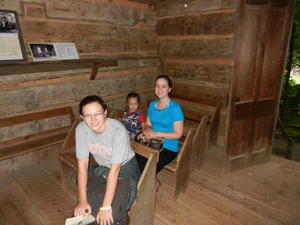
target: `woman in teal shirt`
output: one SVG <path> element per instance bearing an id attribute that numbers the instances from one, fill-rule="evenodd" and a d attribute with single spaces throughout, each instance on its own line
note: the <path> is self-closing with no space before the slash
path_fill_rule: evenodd
<path id="1" fill-rule="evenodd" d="M 172 89 L 172 83 L 170 79 L 167 75 L 159 75 L 155 81 L 155 93 L 158 99 L 151 102 L 148 109 L 145 134 L 146 138 L 153 138 L 162 137 L 165 139 L 163 145 L 163 149 L 160 153 L 159 158 L 157 165 L 157 173 L 166 165 L 175 159 L 178 151 L 179 139 L 181 138 L 183 131 L 184 116 L 182 111 L 180 105 L 171 99 L 169 95 Z"/>

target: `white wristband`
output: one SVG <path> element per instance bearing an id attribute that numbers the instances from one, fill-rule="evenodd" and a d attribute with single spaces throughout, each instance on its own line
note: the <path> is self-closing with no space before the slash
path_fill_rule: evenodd
<path id="1" fill-rule="evenodd" d="M 100 211 L 107 210 L 111 209 L 111 206 L 107 206 L 105 207 L 100 207 L 99 209 Z"/>

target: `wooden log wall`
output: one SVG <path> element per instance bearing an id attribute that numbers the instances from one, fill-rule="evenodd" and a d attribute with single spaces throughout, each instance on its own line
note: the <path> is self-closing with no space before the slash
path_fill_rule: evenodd
<path id="1" fill-rule="evenodd" d="M 175 83 L 174 90 L 177 96 L 179 92 L 180 98 L 209 105 L 214 105 L 218 102 L 222 103 L 221 117 L 218 138 L 219 145 L 224 146 L 225 130 L 227 119 L 229 89 L 231 81 L 233 62 L 233 49 L 234 27 L 236 15 L 236 0 L 216 0 L 208 1 L 204 0 L 184 1 L 162 1 L 157 7 L 157 18 L 156 31 L 158 36 L 159 46 L 159 55 L 161 58 L 161 71 L 171 76 Z"/>
<path id="2" fill-rule="evenodd" d="M 158 68 L 157 51 L 157 38 L 154 28 L 156 17 L 153 10 L 146 4 L 132 2 L 124 0 L 1 0 L 0 9 L 17 11 L 29 62 L 6 64 L 0 64 L 0 117 L 4 117 L 39 110 L 55 108 L 69 105 L 73 106 L 77 115 L 77 106 L 80 100 L 87 95 L 96 94 L 104 97 L 109 104 L 110 108 L 124 108 L 125 98 L 128 92 L 133 91 L 139 92 L 143 98 L 152 98 L 153 80 L 157 73 Z M 70 42 L 75 43 L 80 59 L 76 60 L 44 63 L 33 62 L 28 47 L 28 43 L 61 43 Z M 65 117 L 25 124 L 20 127 L 5 128 L 0 131 L 0 141 L 45 130 L 67 123 Z M 32 153 L 6 162 L 0 161 L 0 172 L 8 172 L 7 168 L 14 164 L 13 170 L 37 162 L 41 159 L 46 159 L 49 152 L 44 153 Z M 93 64 L 86 59 L 111 59 L 113 63 L 95 70 Z M 90 80 L 92 74 L 94 80 Z"/>

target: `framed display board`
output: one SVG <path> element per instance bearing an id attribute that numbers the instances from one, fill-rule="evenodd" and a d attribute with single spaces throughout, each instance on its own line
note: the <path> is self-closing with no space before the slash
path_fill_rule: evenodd
<path id="1" fill-rule="evenodd" d="M 18 19 L 17 12 L 15 11 L 5 10 L 1 10 L 0 8 L 0 63 L 3 62 L 10 62 L 23 61 L 27 60 L 27 57 L 22 36 L 20 27 Z"/>
<path id="2" fill-rule="evenodd" d="M 34 61 L 38 61 L 57 60 L 62 60 L 79 59 L 79 58 L 76 47 L 74 43 L 29 43 L 29 46 L 33 60 Z"/>

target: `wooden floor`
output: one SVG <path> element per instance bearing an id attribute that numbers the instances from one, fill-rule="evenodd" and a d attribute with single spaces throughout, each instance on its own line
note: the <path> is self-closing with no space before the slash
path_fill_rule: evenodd
<path id="1" fill-rule="evenodd" d="M 164 170 L 157 176 L 162 184 L 157 193 L 157 201 L 155 225 L 237 225 L 241 224 L 254 225 L 269 225 L 273 224 L 300 225 L 300 163 L 274 157 L 270 162 L 235 172 L 222 175 L 213 169 L 207 168 L 195 172 L 191 177 L 186 193 L 180 195 L 176 202 L 172 200 L 173 174 L 168 171 Z M 59 165 L 57 161 L 49 161 L 42 165 L 22 170 L 9 176 L 0 178 L 0 225 L 63 225 L 65 218 L 71 215 L 76 199 L 75 192 L 66 192 L 59 183 Z"/>

